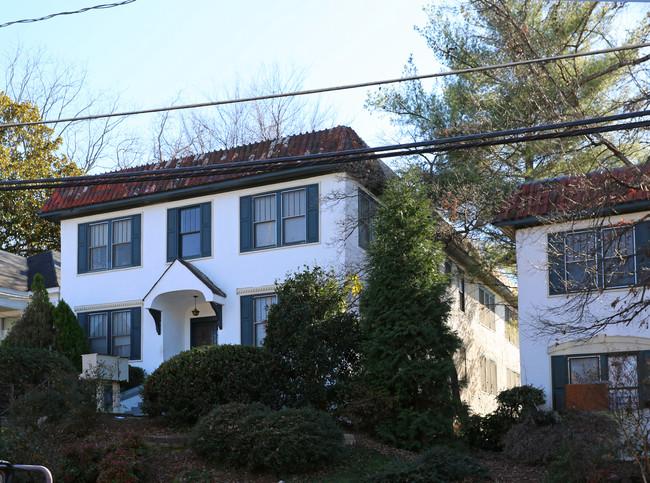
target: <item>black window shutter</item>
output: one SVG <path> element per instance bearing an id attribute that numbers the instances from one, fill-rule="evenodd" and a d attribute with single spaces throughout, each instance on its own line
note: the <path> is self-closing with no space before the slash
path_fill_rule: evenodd
<path id="1" fill-rule="evenodd" d="M 141 360 L 141 310 L 138 306 L 138 308 L 131 308 L 131 332 L 130 347 L 131 351 L 130 360 Z"/>
<path id="2" fill-rule="evenodd" d="M 638 224 L 635 228 L 636 257 L 638 278 L 637 281 L 637 285 L 645 285 L 650 278 L 650 222 L 645 221 Z"/>
<path id="3" fill-rule="evenodd" d="M 178 208 L 173 208 L 167 210 L 167 262 L 171 262 L 178 258 L 178 212 Z"/>
<path id="4" fill-rule="evenodd" d="M 211 217 L 212 219 L 211 210 L 211 202 L 207 202 L 200 205 L 201 217 L 201 230 L 200 234 L 201 242 L 201 257 L 207 257 L 211 255 Z"/>
<path id="5" fill-rule="evenodd" d="M 131 234 L 132 262 L 132 266 L 141 266 L 141 215 L 137 214 L 132 217 Z"/>
<path id="6" fill-rule="evenodd" d="M 547 255 L 548 259 L 548 269 L 549 295 L 556 295 L 566 293 L 567 290 L 565 282 L 566 276 L 564 266 L 564 238 L 563 233 L 552 233 L 548 235 Z"/>
<path id="7" fill-rule="evenodd" d="M 552 376 L 551 386 L 552 408 L 557 411 L 566 410 L 566 389 L 565 387 L 568 383 L 568 375 L 567 356 L 551 356 Z"/>
<path id="8" fill-rule="evenodd" d="M 253 238 L 252 215 L 252 196 L 240 197 L 240 252 L 252 251 L 253 247 Z"/>
<path id="9" fill-rule="evenodd" d="M 88 228 L 88 223 L 78 224 L 78 273 L 84 273 L 88 272 L 89 263 L 88 260 L 89 253 Z"/>
<path id="10" fill-rule="evenodd" d="M 369 201 L 367 195 L 363 191 L 359 189 L 358 192 L 358 246 L 364 249 L 367 249 L 369 244 L 369 226 L 368 222 L 369 208 Z"/>
<path id="11" fill-rule="evenodd" d="M 87 337 L 88 337 L 89 333 L 88 320 L 88 313 L 80 313 L 78 314 L 77 315 L 78 321 L 83 330 Z"/>
<path id="12" fill-rule="evenodd" d="M 307 186 L 307 227 L 306 242 L 309 243 L 319 242 L 319 197 L 318 184 Z"/>
<path id="13" fill-rule="evenodd" d="M 638 357 L 639 395 L 640 401 L 639 399 L 640 407 L 643 408 L 650 409 L 650 351 L 640 351 Z"/>
<path id="14" fill-rule="evenodd" d="M 241 306 L 241 345 L 254 345 L 253 321 L 254 315 L 254 305 L 253 296 L 243 296 L 240 298 Z"/>

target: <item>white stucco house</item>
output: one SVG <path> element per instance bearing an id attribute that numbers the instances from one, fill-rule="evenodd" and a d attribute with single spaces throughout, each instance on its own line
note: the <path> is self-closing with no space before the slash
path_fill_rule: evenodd
<path id="1" fill-rule="evenodd" d="M 543 388 L 549 407 L 559 411 L 569 408 L 602 409 L 628 405 L 646 407 L 650 404 L 650 331 L 648 327 L 648 310 L 644 309 L 650 266 L 650 191 L 633 189 L 639 174 L 627 168 L 526 183 L 518 186 L 493 222 L 516 242 L 518 278 L 518 296 L 522 383 Z"/>
<path id="2" fill-rule="evenodd" d="M 51 250 L 26 257 L 0 250 L 0 341 L 4 338 L 14 324 L 19 318 L 30 300 L 31 293 L 30 288 L 34 277 L 37 273 L 42 275 L 51 302 L 56 305 L 60 298 L 60 252 Z"/>
<path id="3" fill-rule="evenodd" d="M 348 126 L 330 129 L 132 168 L 115 174 L 128 177 L 118 184 L 75 185 L 57 188 L 41 210 L 42 217 L 61 224 L 61 295 L 74 310 L 88 336 L 92 351 L 128 357 L 131 363 L 151 372 L 166 360 L 184 350 L 207 344 L 260 344 L 264 336 L 265 313 L 274 299 L 275 282 L 306 265 L 332 267 L 339 273 L 361 265 L 372 233 L 368 222 L 379 185 L 390 170 L 380 161 L 341 162 L 346 151 L 368 148 Z M 518 348 L 506 338 L 505 321 L 509 316 L 503 301 L 509 296 L 510 307 L 517 302 L 496 278 L 480 283 L 457 269 L 473 261 L 464 250 L 450 251 L 449 268 L 455 275 L 456 314 L 453 322 L 468 337 L 467 352 L 461 358 L 467 374 L 484 366 L 488 379 L 481 384 L 477 373 L 473 390 L 487 389 L 483 398 L 475 398 L 478 406 L 489 407 L 497 390 L 517 381 L 519 370 Z M 482 365 L 475 351 L 485 359 Z M 509 380 L 506 368 L 514 374 Z M 338 160 L 327 153 L 338 153 Z"/>

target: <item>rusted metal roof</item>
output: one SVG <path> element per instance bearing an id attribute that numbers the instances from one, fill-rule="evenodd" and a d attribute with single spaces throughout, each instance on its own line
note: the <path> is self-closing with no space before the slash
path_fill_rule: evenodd
<path id="1" fill-rule="evenodd" d="M 166 169 L 194 167 L 296 156 L 336 152 L 366 148 L 368 147 L 352 128 L 339 126 L 331 129 L 290 136 L 275 140 L 262 142 L 160 162 L 139 166 L 114 172 L 123 173 L 142 171 L 150 171 L 154 174 L 157 170 Z M 51 196 L 42 207 L 40 213 L 44 215 L 51 213 L 108 203 L 140 198 L 150 195 L 176 191 L 254 176 L 272 171 L 268 168 L 258 170 L 251 166 L 250 170 L 229 174 L 212 174 L 181 178 L 149 180 L 141 180 L 119 184 L 102 184 L 56 188 Z"/>
<path id="2" fill-rule="evenodd" d="M 572 218 L 582 218 L 609 212 L 628 212 L 642 209 L 646 202 L 650 201 L 650 190 L 646 183 L 650 169 L 650 165 L 640 165 L 637 170 L 626 167 L 525 183 L 517 186 L 508 200 L 500 209 L 492 221 L 496 226 L 529 224 L 533 225 L 545 218 L 570 214 Z"/>

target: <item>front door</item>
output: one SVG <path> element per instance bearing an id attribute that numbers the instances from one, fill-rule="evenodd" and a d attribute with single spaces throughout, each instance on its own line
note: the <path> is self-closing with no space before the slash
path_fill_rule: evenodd
<path id="1" fill-rule="evenodd" d="M 191 348 L 208 345 L 217 345 L 218 341 L 217 333 L 218 323 L 218 318 L 214 316 L 210 317 L 191 318 Z"/>

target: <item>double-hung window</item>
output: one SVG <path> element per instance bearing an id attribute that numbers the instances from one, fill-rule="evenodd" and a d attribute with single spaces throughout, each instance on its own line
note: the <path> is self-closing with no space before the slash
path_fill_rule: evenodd
<path id="1" fill-rule="evenodd" d="M 207 202 L 190 206 L 168 209 L 167 214 L 167 261 L 171 262 L 178 258 L 185 259 L 190 259 L 210 256 L 212 247 L 211 235 L 212 215 L 211 203 Z"/>
<path id="2" fill-rule="evenodd" d="M 374 218 L 377 205 L 376 201 L 363 191 L 359 189 L 358 194 L 358 243 L 361 248 L 367 249 L 371 241 L 374 241 L 374 232 L 372 224 Z"/>
<path id="3" fill-rule="evenodd" d="M 270 307 L 277 301 L 276 294 L 262 294 L 258 295 L 249 295 L 240 297 L 241 311 L 241 345 L 250 345 L 261 346 L 264 340 L 266 333 L 266 324 Z"/>
<path id="4" fill-rule="evenodd" d="M 598 288 L 603 289 L 631 286 L 646 280 L 650 274 L 650 223 L 644 222 L 635 225 L 631 224 L 548 234 L 549 295 L 553 295 L 584 291 Z"/>
<path id="5" fill-rule="evenodd" d="M 319 242 L 319 198 L 318 185 L 307 186 L 247 196 L 240 198 L 240 251 L 244 252 L 277 247 Z"/>
<path id="6" fill-rule="evenodd" d="M 141 308 L 127 308 L 125 309 L 108 310 L 93 312 L 83 312 L 78 314 L 78 319 L 88 338 L 91 353 L 106 354 L 129 358 L 131 360 L 141 360 Z"/>
<path id="7" fill-rule="evenodd" d="M 78 224 L 78 273 L 82 273 L 137 266 L 141 265 L 141 214 L 97 222 Z"/>
<path id="8" fill-rule="evenodd" d="M 497 366 L 495 361 L 484 356 L 481 356 L 480 363 L 481 389 L 485 392 L 492 394 L 497 394 Z"/>
<path id="9" fill-rule="evenodd" d="M 479 285 L 479 290 L 478 297 L 480 306 L 480 316 L 479 320 L 481 324 L 494 331 L 495 329 L 495 295 L 485 288 Z"/>

